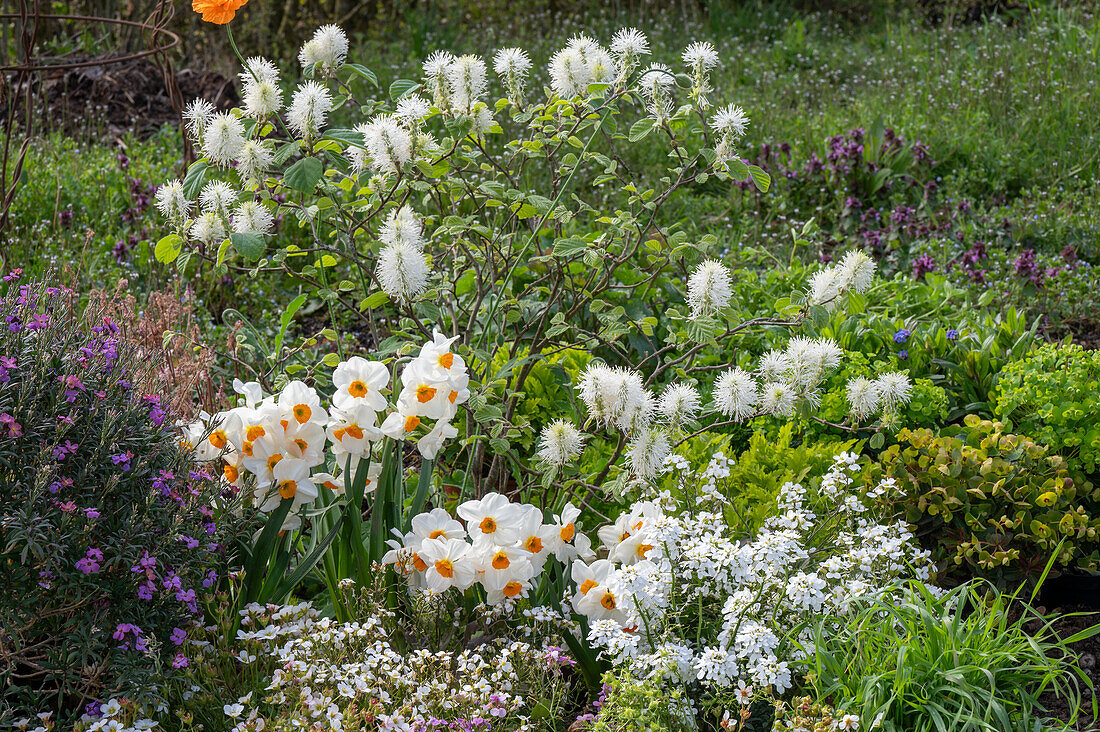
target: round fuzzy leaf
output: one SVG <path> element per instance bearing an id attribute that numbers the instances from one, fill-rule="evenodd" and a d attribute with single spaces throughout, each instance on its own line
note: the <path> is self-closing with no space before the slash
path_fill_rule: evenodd
<path id="1" fill-rule="evenodd" d="M 323 166 L 320 160 L 316 158 L 303 158 L 288 168 L 283 179 L 289 187 L 304 193 L 311 193 L 323 174 Z"/>
<path id="2" fill-rule="evenodd" d="M 263 254 L 266 248 L 263 236 L 256 232 L 250 232 L 246 233 L 234 233 L 231 237 L 234 248 L 239 252 L 247 259 L 253 261 L 258 260 Z"/>
<path id="3" fill-rule="evenodd" d="M 651 133 L 654 128 L 655 122 L 650 118 L 644 118 L 634 123 L 629 131 L 628 138 L 629 142 L 633 143 L 638 142 L 644 139 Z"/>
<path id="4" fill-rule="evenodd" d="M 183 242 L 180 236 L 176 234 L 170 234 L 160 239 L 155 246 L 154 254 L 157 261 L 167 264 L 171 263 L 177 259 L 181 252 Z"/>

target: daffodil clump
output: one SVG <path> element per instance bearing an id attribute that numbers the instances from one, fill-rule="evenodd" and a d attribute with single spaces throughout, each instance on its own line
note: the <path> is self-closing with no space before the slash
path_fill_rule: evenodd
<path id="1" fill-rule="evenodd" d="M 356 356 L 337 363 L 332 373 L 333 394 L 325 402 L 315 389 L 300 381 L 291 381 L 276 395 L 265 395 L 257 382 L 233 384 L 245 404 L 181 427 L 182 443 L 201 462 L 218 464 L 224 482 L 235 490 L 246 490 L 251 504 L 268 513 L 282 505 L 290 506 L 283 529 L 302 526 L 301 510 L 312 506 L 322 488 L 337 496 L 344 494 L 346 482 L 360 472 L 366 492 L 371 492 L 381 470 L 380 450 L 371 449 L 384 440 L 414 443 L 423 459 L 432 460 L 447 441 L 458 434 L 451 422 L 469 397 L 467 368 L 463 358 L 450 350 L 455 339 L 437 334 L 400 368 L 399 387 L 391 390 L 391 372 L 385 364 Z"/>

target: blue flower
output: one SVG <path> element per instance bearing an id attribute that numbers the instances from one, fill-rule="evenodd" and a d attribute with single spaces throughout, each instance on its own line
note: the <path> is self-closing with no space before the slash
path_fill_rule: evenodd
<path id="1" fill-rule="evenodd" d="M 946 338 L 951 341 L 957 340 L 959 336 L 959 332 L 954 329 L 948 329 L 946 332 Z"/>
<path id="2" fill-rule="evenodd" d="M 902 360 L 908 359 L 908 351 L 906 350 L 901 350 L 898 354 L 899 358 L 904 359 Z"/>
<path id="3" fill-rule="evenodd" d="M 901 344 L 906 342 L 911 334 L 911 331 L 908 329 L 902 328 L 895 333 L 893 337 L 894 342 Z"/>

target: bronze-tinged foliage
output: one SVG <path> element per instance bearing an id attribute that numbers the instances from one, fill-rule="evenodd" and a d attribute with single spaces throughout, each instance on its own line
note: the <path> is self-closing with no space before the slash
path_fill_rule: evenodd
<path id="1" fill-rule="evenodd" d="M 1021 579 L 1037 579 L 1053 554 L 1057 553 L 1055 568 L 1073 565 L 1090 570 L 1100 567 L 1100 517 L 1095 510 L 1100 492 L 1082 476 L 1071 471 L 1066 460 L 1028 437 L 1006 433 L 1004 424 L 967 415 L 964 427 L 937 435 L 926 429 L 900 431 L 897 444 L 881 454 L 881 471 L 897 480 L 905 496 L 897 507 L 915 527 L 922 542 L 945 575 L 952 580 L 964 580 L 976 575 L 987 577 L 1002 586 L 1012 586 Z"/>

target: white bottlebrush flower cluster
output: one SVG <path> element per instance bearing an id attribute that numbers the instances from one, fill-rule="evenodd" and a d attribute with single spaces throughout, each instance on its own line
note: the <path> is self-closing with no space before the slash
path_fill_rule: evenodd
<path id="1" fill-rule="evenodd" d="M 383 561 L 394 566 L 407 579 L 410 591 L 424 590 L 435 595 L 453 589 L 463 592 L 478 583 L 490 605 L 508 604 L 526 596 L 543 572 L 550 556 L 566 565 L 579 557 L 587 559 L 594 557 L 589 538 L 578 529 L 579 509 L 569 503 L 549 523 L 544 523 L 544 513 L 535 505 L 514 503 L 500 493 L 489 493 L 480 499 L 467 501 L 458 506 L 457 515 L 465 521 L 465 526 L 440 507 L 412 518 L 412 531 L 388 543 L 392 548 Z"/>
<path id="2" fill-rule="evenodd" d="M 729 305 L 732 297 L 732 274 L 728 267 L 715 260 L 709 260 L 698 265 L 689 278 L 687 301 L 691 308 L 693 317 L 707 316 Z"/>
<path id="3" fill-rule="evenodd" d="M 245 398 L 243 405 L 181 427 L 183 447 L 194 450 L 197 461 L 220 463 L 225 481 L 236 489 L 249 488 L 255 505 L 265 512 L 273 511 L 284 500 L 292 500 L 292 512 L 285 526 L 299 526 L 298 509 L 313 503 L 322 485 L 337 494 L 344 491 L 347 480 L 357 479 L 359 470 L 366 470 L 366 490 L 371 492 L 381 465 L 372 447 L 384 437 L 396 440 L 414 440 L 423 458 L 431 461 L 446 441 L 458 434 L 451 421 L 469 397 L 467 368 L 462 358 L 451 350 L 454 339 L 435 334 L 432 341 L 423 345 L 418 356 L 406 363 L 400 375 L 401 388 L 393 405 L 385 395 L 390 386 L 390 372 L 384 364 L 353 357 L 336 365 L 332 378 L 335 391 L 326 410 L 318 393 L 301 381 L 290 381 L 278 395 L 264 395 L 259 384 L 235 382 L 234 389 Z M 348 458 L 352 458 L 352 475 L 342 474 Z M 388 412 L 380 423 L 378 415 Z"/>
<path id="4" fill-rule="evenodd" d="M 811 275 L 807 297 L 808 304 L 824 307 L 829 310 L 835 309 L 839 298 L 848 292 L 861 293 L 867 290 L 875 277 L 876 263 L 861 250 L 852 250 L 845 254 L 838 264 L 830 266 Z"/>
<path id="5" fill-rule="evenodd" d="M 299 60 L 303 68 L 308 72 L 318 71 L 326 75 L 333 75 L 344 65 L 348 53 L 349 45 L 346 33 L 338 26 L 329 24 L 321 27 L 315 32 L 314 36 L 301 47 L 299 54 Z"/>
<path id="6" fill-rule="evenodd" d="M 670 461 L 669 477 L 678 483 L 678 495 L 696 496 L 678 503 L 665 498 L 641 501 L 598 532 L 608 556 L 588 564 L 575 562 L 570 572 L 576 588 L 571 605 L 590 620 L 590 640 L 639 678 L 700 683 L 719 691 L 738 687 L 739 680 L 782 693 L 792 685 L 788 662 L 798 657 L 796 641 L 806 645 L 806 633 L 791 637 L 805 619 L 824 610 L 843 614 L 851 603 L 884 593 L 897 579 L 909 576 L 928 577 L 932 563 L 903 522 L 882 525 L 871 516 L 872 498 L 895 488 L 888 479 L 863 496 L 856 482 L 861 470 L 854 454 L 840 454 L 822 480 L 811 510 L 810 491 L 795 483 L 782 486 L 776 512 L 753 537 L 740 536 L 727 522 L 723 509 L 730 462 L 720 453 L 703 469 L 691 471 L 683 459 Z"/>
<path id="7" fill-rule="evenodd" d="M 383 225 L 380 234 L 383 247 L 379 255 L 376 276 L 383 291 L 393 299 L 401 303 L 408 303 L 418 296 L 427 286 L 430 273 L 428 261 L 423 251 L 422 225 L 418 217 L 409 207 L 405 206 L 390 213 Z"/>
<path id="8" fill-rule="evenodd" d="M 710 72 L 719 65 L 720 59 L 719 55 L 713 44 L 706 42 L 696 42 L 689 45 L 684 51 L 682 57 L 684 64 L 688 67 L 692 82 L 692 87 L 689 94 L 690 98 L 700 109 L 705 110 L 710 106 L 708 96 L 713 90 L 710 83 Z"/>
<path id="9" fill-rule="evenodd" d="M 394 641 L 395 618 L 381 609 L 355 621 L 343 623 L 324 617 L 308 603 L 283 606 L 251 604 L 241 610 L 240 650 L 237 659 L 250 674 L 264 674 L 261 689 L 224 705 L 226 729 L 236 732 L 258 732 L 263 729 L 388 730 L 425 730 L 448 726 L 448 721 L 491 720 L 512 729 L 527 729 L 533 712 L 523 692 L 532 681 L 560 677 L 561 666 L 573 663 L 554 645 L 552 628 L 562 620 L 547 608 L 530 615 L 526 625 L 548 640 L 491 640 L 476 649 L 449 651 L 438 649 L 402 649 L 405 644 Z M 220 652 L 207 644 L 195 651 L 211 656 Z M 271 658 L 276 662 L 274 672 L 268 671 Z"/>
<path id="10" fill-rule="evenodd" d="M 253 57 L 246 60 L 246 68 L 239 76 L 242 88 L 242 100 L 245 114 L 257 120 L 264 120 L 279 112 L 283 105 L 282 91 L 279 86 L 279 70 L 272 62 L 261 57 Z"/>
<path id="11" fill-rule="evenodd" d="M 888 372 L 873 380 L 861 377 L 852 378 L 846 386 L 846 395 L 852 417 L 857 420 L 862 420 L 880 412 L 887 422 L 898 407 L 909 402 L 912 394 L 912 383 L 906 374 L 899 372 Z"/>
<path id="12" fill-rule="evenodd" d="M 734 157 L 736 143 L 742 138 L 748 126 L 749 120 L 743 109 L 739 106 L 732 104 L 717 110 L 711 119 L 711 124 L 718 137 L 718 142 L 715 149 L 719 159 L 727 160 Z"/>

